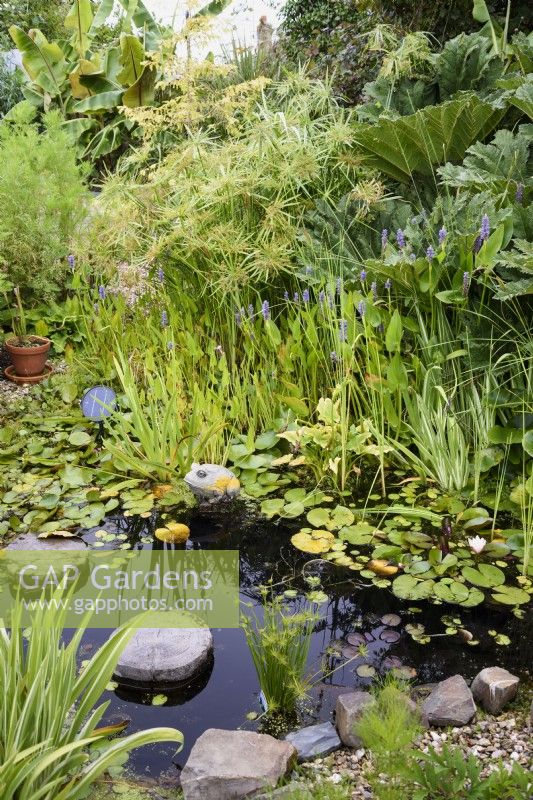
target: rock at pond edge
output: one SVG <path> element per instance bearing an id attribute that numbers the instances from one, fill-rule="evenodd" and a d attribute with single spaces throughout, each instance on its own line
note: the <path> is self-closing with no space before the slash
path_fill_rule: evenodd
<path id="1" fill-rule="evenodd" d="M 290 742 L 277 740 L 269 735 L 246 731 L 230 731 L 218 729 L 208 729 L 197 740 L 181 773 L 181 783 L 185 800 L 237 800 L 255 795 L 258 791 L 274 788 L 280 779 L 287 774 L 296 762 L 297 754 L 296 750 Z"/>
<path id="2" fill-rule="evenodd" d="M 455 727 L 467 725 L 476 713 L 476 708 L 471 690 L 461 675 L 455 675 L 439 683 L 424 702 L 421 713 L 426 717 L 429 724 L 435 726 L 451 726 Z"/>
<path id="3" fill-rule="evenodd" d="M 341 740 L 344 745 L 354 748 L 359 748 L 363 745 L 361 739 L 355 734 L 354 729 L 355 726 L 368 706 L 376 704 L 375 698 L 369 692 L 356 691 L 341 695 L 337 698 L 336 708 L 336 726 Z"/>
<path id="4" fill-rule="evenodd" d="M 308 761 L 318 757 L 323 757 L 333 752 L 341 747 L 341 741 L 334 726 L 329 722 L 305 727 L 290 733 L 284 739 L 291 743 L 297 750 L 299 762 Z"/>
<path id="5" fill-rule="evenodd" d="M 474 699 L 482 705 L 485 710 L 492 714 L 499 714 L 507 703 L 513 700 L 516 696 L 518 690 L 519 678 L 511 673 L 507 670 L 499 667 L 489 667 L 482 670 L 477 674 L 472 683 L 471 688 Z"/>

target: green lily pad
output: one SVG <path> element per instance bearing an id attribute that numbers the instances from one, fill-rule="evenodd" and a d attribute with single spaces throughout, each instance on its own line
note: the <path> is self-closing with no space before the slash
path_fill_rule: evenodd
<path id="1" fill-rule="evenodd" d="M 503 571 L 497 567 L 490 564 L 478 564 L 478 569 L 468 566 L 462 569 L 462 576 L 471 583 L 484 588 L 491 588 L 499 585 L 505 583 L 505 575 Z"/>
<path id="2" fill-rule="evenodd" d="M 526 591 L 517 587 L 503 585 L 498 587 L 498 590 L 491 595 L 493 599 L 497 602 L 509 605 L 521 605 L 530 601 L 531 597 Z"/>

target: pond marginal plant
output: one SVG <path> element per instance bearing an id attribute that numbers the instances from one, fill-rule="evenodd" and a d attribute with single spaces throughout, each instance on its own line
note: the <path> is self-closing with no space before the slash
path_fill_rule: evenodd
<path id="1" fill-rule="evenodd" d="M 81 641 L 90 620 L 86 615 L 68 643 L 64 640 L 65 612 L 60 603 L 60 594 L 54 593 L 55 600 L 36 604 L 31 627 L 22 629 L 23 603 L 15 603 L 10 631 L 2 624 L 0 631 L 0 683 L 3 697 L 0 712 L 0 795 L 3 800 L 75 800 L 87 796 L 87 790 L 95 780 L 134 748 L 155 742 L 174 741 L 181 747 L 184 738 L 178 730 L 163 727 L 140 731 L 124 738 L 108 739 L 124 730 L 124 724 L 99 726 L 110 702 L 97 704 L 110 680 L 119 657 L 133 630 L 121 627 L 93 656 L 78 675 L 78 658 Z M 99 753 L 94 757 L 95 744 Z"/>
<path id="2" fill-rule="evenodd" d="M 305 697 L 311 684 L 306 675 L 307 664 L 313 630 L 318 617 L 312 611 L 306 610 L 291 615 L 284 607 L 282 597 L 274 596 L 267 587 L 261 587 L 262 611 L 261 616 L 254 610 L 250 617 L 243 615 L 242 624 L 263 695 L 266 701 L 268 712 L 290 714 L 295 711 L 298 701 Z"/>

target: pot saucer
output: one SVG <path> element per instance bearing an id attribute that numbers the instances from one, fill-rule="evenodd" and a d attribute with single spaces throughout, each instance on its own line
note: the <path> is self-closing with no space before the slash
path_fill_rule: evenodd
<path id="1" fill-rule="evenodd" d="M 19 385 L 28 384 L 35 384 L 49 377 L 53 372 L 53 367 L 48 365 L 45 366 L 44 372 L 39 375 L 33 376 L 20 376 L 15 374 L 13 364 L 4 369 L 4 374 L 7 379 Z"/>

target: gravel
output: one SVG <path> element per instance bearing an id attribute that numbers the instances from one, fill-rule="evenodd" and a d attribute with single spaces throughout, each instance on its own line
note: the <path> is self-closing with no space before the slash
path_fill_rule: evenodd
<path id="1" fill-rule="evenodd" d="M 516 762 L 529 769 L 533 768 L 533 758 L 531 744 L 532 733 L 526 715 L 515 711 L 502 714 L 498 718 L 492 717 L 483 718 L 469 725 L 461 727 L 424 731 L 417 743 L 419 749 L 427 753 L 432 748 L 440 751 L 445 743 L 459 746 L 465 755 L 475 755 L 483 764 L 482 776 L 486 777 L 494 769 L 498 767 L 501 758 L 504 765 L 509 768 Z M 365 778 L 365 774 L 371 771 L 375 774 L 377 770 L 370 753 L 362 748 L 357 750 L 344 748 L 331 755 L 302 765 L 306 779 L 311 785 L 326 780 L 339 784 L 342 780 L 349 781 L 351 794 L 347 794 L 347 800 L 369 800 L 374 796 Z"/>

